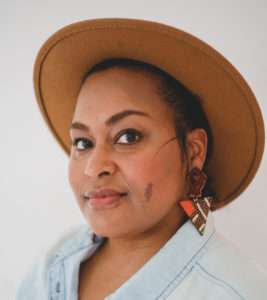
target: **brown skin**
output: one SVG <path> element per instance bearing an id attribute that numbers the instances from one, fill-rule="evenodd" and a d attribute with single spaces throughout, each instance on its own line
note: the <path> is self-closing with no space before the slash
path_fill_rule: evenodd
<path id="1" fill-rule="evenodd" d="M 69 175 L 70 183 L 82 212 L 89 225 L 95 233 L 108 238 L 105 244 L 88 260 L 82 264 L 80 272 L 79 299 L 102 299 L 114 291 L 133 275 L 164 245 L 186 220 L 186 216 L 178 204 L 181 199 L 185 199 L 188 193 L 186 178 L 188 171 L 195 167 L 202 168 L 205 159 L 207 140 L 205 132 L 201 129 L 197 129 L 187 134 L 187 157 L 186 162 L 182 163 L 180 146 L 175 136 L 175 130 L 168 106 L 157 93 L 155 80 L 139 73 L 119 68 L 115 68 L 89 76 L 81 89 L 72 122 L 78 122 L 90 127 L 90 131 L 82 129 L 71 129 L 71 139 L 82 137 L 93 142 L 91 148 L 80 149 L 76 146 L 72 147 L 69 168 Z M 109 188 L 128 194 L 115 205 L 98 209 L 90 207 L 83 196 L 85 192 Z M 109 125 L 104 122 L 113 115 L 126 110 L 132 110 L 141 112 L 147 115 L 131 114 Z M 129 128 L 134 129 L 141 132 L 141 136 L 135 135 L 133 144 L 128 142 L 125 135 L 122 131 Z M 79 147 L 84 145 L 80 142 Z"/>

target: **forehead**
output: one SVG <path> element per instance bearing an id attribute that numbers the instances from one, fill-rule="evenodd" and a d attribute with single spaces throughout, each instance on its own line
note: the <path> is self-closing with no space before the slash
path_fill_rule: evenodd
<path id="1" fill-rule="evenodd" d="M 74 115 L 74 119 L 86 113 L 91 114 L 111 115 L 119 111 L 126 109 L 140 110 L 153 115 L 157 118 L 169 118 L 170 110 L 168 106 L 158 91 L 158 84 L 157 80 L 143 73 L 126 69 L 116 67 L 114 68 L 90 75 L 86 80 L 81 89 L 79 94 Z"/>

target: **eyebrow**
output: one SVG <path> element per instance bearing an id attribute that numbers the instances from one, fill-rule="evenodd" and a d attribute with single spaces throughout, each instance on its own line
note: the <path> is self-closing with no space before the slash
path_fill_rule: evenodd
<path id="1" fill-rule="evenodd" d="M 138 115 L 148 117 L 150 115 L 144 112 L 133 110 L 126 110 L 121 112 L 120 112 L 112 116 L 105 121 L 105 125 L 108 126 L 109 126 L 130 115 Z M 78 129 L 86 131 L 89 131 L 89 127 L 79 122 L 75 122 L 71 124 L 70 129 Z"/>

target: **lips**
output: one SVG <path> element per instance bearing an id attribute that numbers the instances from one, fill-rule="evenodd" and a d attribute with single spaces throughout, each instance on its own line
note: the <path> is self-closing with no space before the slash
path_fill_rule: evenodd
<path id="1" fill-rule="evenodd" d="M 99 208 L 104 207 L 102 208 L 108 207 L 112 207 L 119 203 L 122 197 L 126 196 L 128 194 L 126 193 L 122 193 L 112 189 L 102 189 L 104 190 L 92 191 L 91 191 L 85 194 L 84 197 L 87 201 L 88 205 L 93 208 Z"/>

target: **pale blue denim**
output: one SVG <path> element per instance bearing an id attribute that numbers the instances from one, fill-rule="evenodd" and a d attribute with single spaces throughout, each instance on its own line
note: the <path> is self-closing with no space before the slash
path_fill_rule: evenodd
<path id="1" fill-rule="evenodd" d="M 112 294 L 104 299 L 109 300 L 153 300 L 157 299 L 180 300 L 210 300 L 247 299 L 260 300 L 267 299 L 267 276 L 265 271 L 238 251 L 227 241 L 215 231 L 213 218 L 210 214 L 204 236 L 200 236 L 189 220 L 185 223 L 157 254 L 150 259 L 137 273 Z M 92 243 L 90 230 L 84 228 L 68 241 L 39 261 L 26 277 L 19 290 L 17 300 L 78 300 L 79 267 L 81 263 L 93 254 L 105 239 L 98 236 L 96 242 Z"/>

